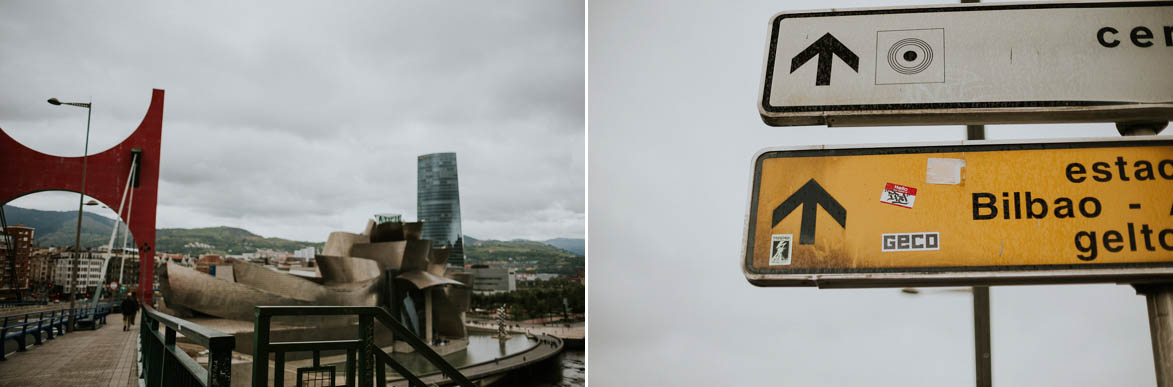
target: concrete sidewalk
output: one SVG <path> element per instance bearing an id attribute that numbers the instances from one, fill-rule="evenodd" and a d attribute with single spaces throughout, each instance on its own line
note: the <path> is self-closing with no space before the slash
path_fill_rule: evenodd
<path id="1" fill-rule="evenodd" d="M 131 331 L 122 331 L 121 316 L 111 315 L 110 323 L 94 331 L 83 330 L 68 333 L 53 340 L 45 340 L 41 346 L 30 346 L 27 352 L 15 352 L 8 355 L 8 360 L 0 363 L 0 386 L 88 386 L 137 387 L 137 356 L 136 349 L 138 326 L 134 326 Z"/>

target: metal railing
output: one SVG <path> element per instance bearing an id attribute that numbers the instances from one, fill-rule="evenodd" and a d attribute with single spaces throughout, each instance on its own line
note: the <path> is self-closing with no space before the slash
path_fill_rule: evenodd
<path id="1" fill-rule="evenodd" d="M 160 312 L 149 306 L 143 305 L 140 323 L 140 338 L 141 354 L 140 367 L 143 386 L 197 386 L 212 387 L 229 386 L 231 381 L 231 353 L 235 346 L 235 336 L 201 326 Z M 176 333 L 182 334 L 187 340 L 208 349 L 208 365 L 206 369 L 176 346 Z M 159 332 L 159 325 L 165 326 L 164 332 Z"/>
<path id="2" fill-rule="evenodd" d="M 95 307 L 75 307 L 72 311 L 67 307 L 27 312 L 0 316 L 0 361 L 6 361 L 5 351 L 5 341 L 14 340 L 18 346 L 17 352 L 25 352 L 28 346 L 27 337 L 31 335 L 35 340 L 34 345 L 42 345 L 45 340 L 52 340 L 58 335 L 63 335 L 70 330 L 70 321 L 82 319 L 93 322 L 95 328 L 100 324 L 105 324 L 107 315 L 111 312 L 111 304 L 102 304 Z"/>
<path id="3" fill-rule="evenodd" d="M 112 302 L 110 303 L 97 304 L 92 306 L 83 306 L 75 307 L 74 319 L 75 321 L 73 325 L 75 329 L 89 329 L 93 330 L 107 323 L 107 318 L 114 306 Z"/>
<path id="4" fill-rule="evenodd" d="M 268 353 L 274 353 L 274 386 L 284 386 L 285 356 L 286 352 L 300 352 L 309 351 L 313 353 L 313 369 L 322 370 L 333 373 L 333 367 L 322 367 L 320 363 L 321 350 L 346 350 L 346 386 L 355 386 L 370 387 L 377 381 L 380 386 L 386 386 L 386 364 L 408 380 L 412 386 L 427 386 L 419 378 L 376 345 L 374 337 L 376 319 L 391 330 L 395 338 L 405 342 L 443 373 L 452 383 L 467 387 L 475 386 L 468 379 L 408 329 L 396 320 L 384 309 L 377 307 L 341 306 L 258 306 L 255 313 L 252 380 L 252 386 L 268 386 Z M 357 339 L 347 340 L 292 342 L 270 342 L 271 319 L 276 316 L 358 316 Z"/>
<path id="5" fill-rule="evenodd" d="M 23 307 L 34 306 L 45 306 L 49 304 L 49 302 L 44 300 L 34 301 L 29 301 L 26 300 L 22 301 L 0 301 L 0 311 L 4 311 Z"/>

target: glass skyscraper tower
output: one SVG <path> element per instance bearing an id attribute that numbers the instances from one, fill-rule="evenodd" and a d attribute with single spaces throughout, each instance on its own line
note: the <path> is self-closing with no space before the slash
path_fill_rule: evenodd
<path id="1" fill-rule="evenodd" d="M 422 238 L 432 240 L 435 247 L 448 247 L 450 251 L 447 259 L 449 266 L 464 267 L 463 239 L 461 229 L 461 224 L 456 154 L 449 152 L 422 155 L 418 157 L 417 188 L 417 215 L 419 220 L 423 222 Z"/>

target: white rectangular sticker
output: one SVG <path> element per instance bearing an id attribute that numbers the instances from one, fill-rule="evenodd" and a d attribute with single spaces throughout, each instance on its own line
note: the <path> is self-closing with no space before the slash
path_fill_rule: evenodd
<path id="1" fill-rule="evenodd" d="M 912 251 L 939 250 L 940 245 L 939 232 L 920 232 L 918 233 L 900 233 L 882 234 L 881 252 L 887 252 Z"/>
<path id="2" fill-rule="evenodd" d="M 961 183 L 962 179 L 961 169 L 966 165 L 965 160 L 961 159 L 943 158 L 928 158 L 926 169 L 926 182 L 930 184 L 939 184 L 956 185 Z"/>
<path id="3" fill-rule="evenodd" d="M 771 249 L 769 265 L 773 266 L 780 265 L 788 265 L 791 263 L 792 241 L 792 234 L 772 234 Z"/>

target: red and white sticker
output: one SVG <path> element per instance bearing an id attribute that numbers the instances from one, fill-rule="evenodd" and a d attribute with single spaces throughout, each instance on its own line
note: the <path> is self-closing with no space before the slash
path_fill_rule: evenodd
<path id="1" fill-rule="evenodd" d="M 881 202 L 911 209 L 913 207 L 916 197 L 917 189 L 892 183 L 886 183 L 880 199 Z"/>

